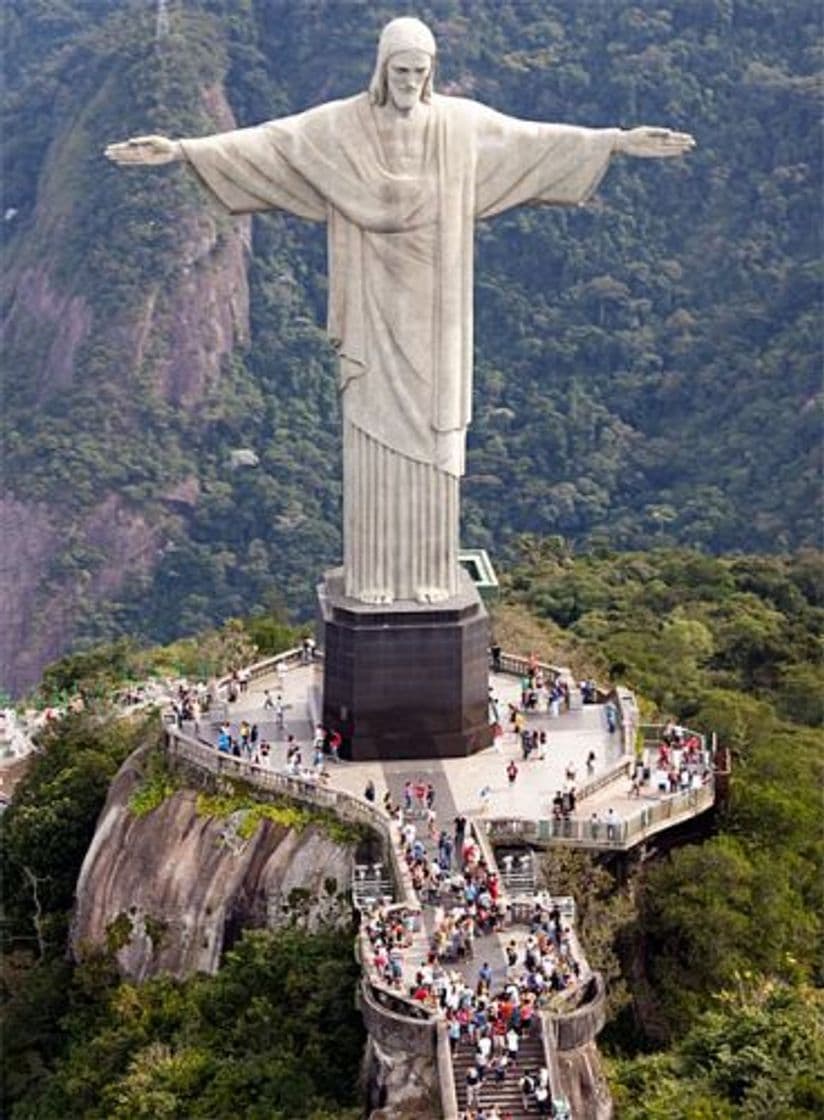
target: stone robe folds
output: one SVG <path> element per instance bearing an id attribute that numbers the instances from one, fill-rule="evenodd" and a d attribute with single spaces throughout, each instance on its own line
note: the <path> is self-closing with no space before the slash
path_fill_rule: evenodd
<path id="1" fill-rule="evenodd" d="M 329 281 L 328 334 L 339 353 L 344 431 L 344 566 L 346 594 L 369 602 L 453 595 L 458 587 L 458 483 L 464 471 L 465 433 L 471 416 L 473 240 L 474 219 L 490 217 L 518 204 L 579 204 L 592 193 L 606 169 L 618 130 L 518 121 L 470 100 L 434 95 L 425 112 L 423 155 L 417 173 L 398 174 L 384 154 L 376 122 L 380 110 L 363 94 L 258 126 L 182 142 L 184 154 L 205 185 L 234 214 L 279 208 L 307 219 L 328 222 Z"/>

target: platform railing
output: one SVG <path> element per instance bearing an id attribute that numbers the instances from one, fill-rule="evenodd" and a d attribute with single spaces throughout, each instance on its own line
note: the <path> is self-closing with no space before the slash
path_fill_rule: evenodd
<path id="1" fill-rule="evenodd" d="M 493 844 L 520 843 L 575 845 L 604 850 L 623 850 L 633 847 L 649 836 L 699 814 L 710 808 L 715 800 L 714 779 L 710 779 L 698 789 L 693 789 L 663 797 L 659 801 L 642 807 L 630 816 L 616 819 L 612 822 L 602 819 L 596 822 L 589 818 L 572 816 L 559 819 L 496 818 L 487 822 L 488 834 Z"/>

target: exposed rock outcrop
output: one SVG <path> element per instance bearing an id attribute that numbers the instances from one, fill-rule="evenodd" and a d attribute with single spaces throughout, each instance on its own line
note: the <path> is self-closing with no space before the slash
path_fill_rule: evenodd
<path id="1" fill-rule="evenodd" d="M 369 1120 L 421 1120 L 439 1115 L 439 1092 L 436 1067 L 431 1057 L 397 1050 L 386 1051 L 373 1037 L 369 1035 L 364 1060 L 364 1081 L 368 1088 Z"/>
<path id="2" fill-rule="evenodd" d="M 561 1086 L 570 1104 L 572 1116 L 579 1120 L 609 1120 L 613 1115 L 613 1105 L 596 1042 L 592 1041 L 572 1050 L 557 1052 Z"/>
<path id="3" fill-rule="evenodd" d="M 128 804 L 142 778 L 146 754 L 139 750 L 124 764 L 115 779 L 79 876 L 71 939 L 72 951 L 79 958 L 89 946 L 110 945 L 115 951 L 123 974 L 138 980 L 163 972 L 181 976 L 197 971 L 216 972 L 223 953 L 247 926 L 274 928 L 294 923 L 310 929 L 329 922 L 348 923 L 351 919 L 347 890 L 352 873 L 352 849 L 332 840 L 322 827 L 312 824 L 297 832 L 264 819 L 249 840 L 238 836 L 237 820 L 198 816 L 195 791 L 181 789 L 145 816 L 135 816 Z"/>
<path id="4" fill-rule="evenodd" d="M 117 592 L 126 577 L 142 575 L 153 567 L 164 530 L 162 525 L 150 524 L 146 515 L 112 493 L 79 519 L 46 504 L 18 500 L 10 495 L 0 496 L 0 535 L 3 541 L 4 562 L 0 567 L 0 685 L 15 695 L 37 682 L 44 665 L 63 653 L 72 640 L 79 608 Z M 104 557 L 98 569 L 55 572 L 69 536 L 76 546 Z"/>
<path id="5" fill-rule="evenodd" d="M 5 362 L 28 387 L 31 409 L 46 408 L 88 386 L 88 364 L 107 354 L 110 378 L 121 386 L 147 384 L 158 401 L 192 417 L 196 426 L 205 400 L 218 395 L 226 360 L 249 340 L 249 293 L 247 273 L 252 222 L 247 217 L 226 222 L 197 195 L 176 214 L 179 230 L 172 282 L 150 282 L 109 316 L 96 315 L 92 298 L 60 255 L 77 221 L 76 200 L 65 192 L 64 183 L 93 157 L 82 144 L 63 150 L 59 136 L 45 161 L 38 186 L 38 199 L 29 227 L 14 246 L 2 286 L 4 312 L 0 330 Z M 167 502 L 162 516 L 155 507 L 102 488 L 82 511 L 67 507 L 59 490 L 41 483 L 42 501 L 31 501 L 8 470 L 5 495 L 0 495 L 0 524 L 7 547 L 0 581 L 0 686 L 17 696 L 36 683 L 44 666 L 67 650 L 76 634 L 78 618 L 132 581 L 147 576 L 156 565 L 172 529 L 172 519 L 186 516 L 198 497 L 198 479 L 170 478 L 145 500 L 164 500 L 185 484 L 186 504 Z M 217 129 L 234 128 L 235 122 L 221 85 L 202 90 L 202 101 Z M 102 558 L 94 570 L 77 572 L 64 558 L 70 543 L 76 554 L 96 554 Z M 82 130 L 89 106 L 78 105 L 76 118 L 65 127 Z M 117 456 L 117 440 L 106 446 L 101 437 L 101 454 Z M 140 419 L 120 417 L 118 423 L 140 424 Z"/>

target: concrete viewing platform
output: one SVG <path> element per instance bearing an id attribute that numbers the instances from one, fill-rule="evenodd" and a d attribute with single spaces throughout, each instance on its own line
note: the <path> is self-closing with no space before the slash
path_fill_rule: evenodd
<path id="1" fill-rule="evenodd" d="M 626 753 L 621 728 L 610 731 L 605 703 L 584 704 L 553 717 L 546 711 L 524 713 L 527 728 L 546 732 L 546 747 L 523 759 L 520 740 L 508 719 L 509 705 L 520 705 L 520 680 L 511 673 L 490 673 L 490 695 L 496 703 L 504 733 L 490 747 L 463 758 L 325 762 L 327 786 L 362 798 L 368 783 L 373 782 L 378 806 L 387 790 L 395 804 L 402 803 L 404 783 L 421 779 L 434 785 L 440 818 L 443 810 L 487 820 L 495 843 L 556 843 L 595 848 L 627 848 L 649 834 L 711 806 L 712 789 L 686 791 L 682 796 L 659 792 L 649 782 L 633 793 L 630 768 L 634 760 Z M 301 748 L 303 769 L 312 772 L 312 740 L 321 709 L 322 667 L 318 661 L 312 664 L 281 663 L 275 670 L 253 678 L 234 702 L 220 705 L 208 732 L 203 721 L 200 736 L 215 742 L 219 720 L 228 719 L 233 736 L 242 720 L 257 724 L 260 739 L 270 743 L 268 769 L 282 772 L 286 767 L 287 736 L 292 735 Z M 569 774 L 579 796 L 570 820 L 553 819 L 553 798 L 570 785 Z M 283 697 L 283 724 L 266 705 L 267 693 L 273 702 Z M 514 782 L 508 779 L 507 768 L 512 760 L 518 769 Z M 587 760 L 592 753 L 595 757 L 588 772 Z M 601 823 L 591 825 L 595 813 Z M 607 820 L 614 821 L 607 836 Z"/>
<path id="2" fill-rule="evenodd" d="M 660 745 L 662 727 L 638 728 L 634 696 L 625 690 L 587 692 L 596 701 L 584 704 L 573 682 L 568 711 L 522 711 L 521 675 L 526 662 L 513 654 L 502 657 L 503 672 L 489 675 L 490 717 L 504 728 L 492 746 L 465 757 L 339 761 L 314 746 L 321 718 L 322 662 L 289 650 L 215 684 L 212 706 L 198 722 L 167 730 L 166 747 L 176 764 L 213 775 L 213 780 L 235 777 L 255 785 L 267 796 L 291 798 L 368 830 L 372 835 L 353 870 L 352 898 L 365 920 L 357 940 L 362 971 L 358 1002 L 370 1037 L 402 1064 L 423 1058 L 436 1079 L 444 1120 L 458 1120 L 467 1104 L 474 1049 L 463 1035 L 451 1048 L 447 1035 L 449 999 L 470 1002 L 518 983 L 521 992 L 541 974 L 527 1002 L 535 1000 L 534 1030 L 517 1031 L 521 1059 L 545 1077 L 560 1115 L 579 1118 L 609 1114 L 609 1093 L 591 1047 L 606 1019 L 604 979 L 591 969 L 575 932 L 575 899 L 558 896 L 542 876 L 535 848 L 557 845 L 625 853 L 651 836 L 711 808 L 715 795 L 712 761 L 702 738 L 683 728 L 683 748 L 674 743 L 672 765 Z M 517 1076 L 487 1078 L 480 1089 L 484 1105 L 496 1105 L 515 1120 L 529 1120 Z M 476 866 L 489 889 L 493 916 L 466 929 L 465 892 Z M 538 966 L 528 964 L 528 941 L 544 924 L 553 938 Z M 539 742 L 526 759 L 509 712 L 517 713 Z M 454 834 L 460 858 L 441 849 L 444 838 Z M 635 754 L 639 729 L 647 744 L 640 763 Z M 300 763 L 286 761 L 290 744 L 300 747 Z M 386 931 L 392 929 L 392 947 L 386 956 Z M 386 794 L 398 811 L 386 812 Z"/>

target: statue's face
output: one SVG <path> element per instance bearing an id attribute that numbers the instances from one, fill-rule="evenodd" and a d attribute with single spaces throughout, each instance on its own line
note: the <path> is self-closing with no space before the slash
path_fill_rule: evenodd
<path id="1" fill-rule="evenodd" d="M 389 97 L 397 110 L 408 113 L 421 99 L 422 92 L 431 69 L 431 58 L 426 52 L 418 50 L 408 50 L 393 54 L 389 59 L 387 65 L 387 85 Z"/>

